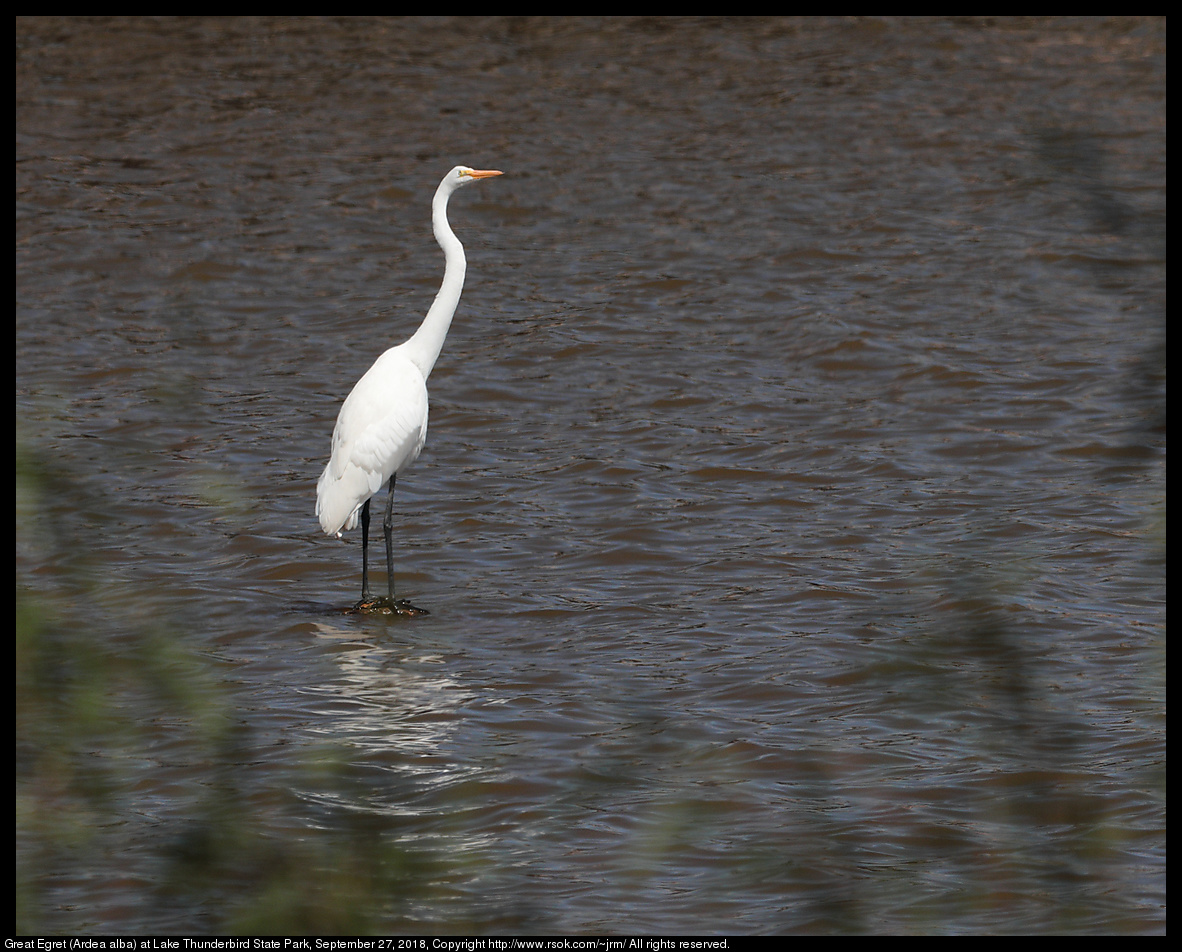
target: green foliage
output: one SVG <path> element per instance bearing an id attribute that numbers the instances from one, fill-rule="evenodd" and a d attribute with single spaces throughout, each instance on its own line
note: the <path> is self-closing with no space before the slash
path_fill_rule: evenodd
<path id="1" fill-rule="evenodd" d="M 238 715 L 231 681 L 219 675 L 218 662 L 195 651 L 177 622 L 137 610 L 137 590 L 108 576 L 83 544 L 102 511 L 48 512 L 50 498 L 88 498 L 74 480 L 44 464 L 17 443 L 18 557 L 16 600 L 16 933 L 23 934 L 118 928 L 119 921 L 205 929 L 212 933 L 360 933 L 389 928 L 400 906 L 420 893 L 434 864 L 392 843 L 398 830 L 381 816 L 353 816 L 333 807 L 318 809 L 315 825 L 308 821 L 309 807 L 265 769 L 266 755 Z M 308 788 L 329 792 L 347 783 L 345 760 L 339 751 L 310 749 L 304 756 Z"/>

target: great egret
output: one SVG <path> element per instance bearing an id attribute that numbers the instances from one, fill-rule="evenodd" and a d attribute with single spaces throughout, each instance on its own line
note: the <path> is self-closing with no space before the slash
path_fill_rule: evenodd
<path id="1" fill-rule="evenodd" d="M 440 352 L 462 292 L 466 268 L 464 249 L 449 225 L 446 212 L 449 199 L 458 188 L 503 172 L 458 166 L 446 174 L 435 193 L 432 204 L 433 233 L 445 256 L 445 271 L 441 287 L 420 327 L 408 341 L 384 351 L 355 386 L 341 407 L 333 433 L 331 457 L 318 481 L 316 513 L 325 534 L 338 536 L 361 523 L 363 552 L 362 596 L 355 609 L 386 608 L 401 614 L 422 614 L 426 612 L 395 596 L 392 539 L 392 504 L 396 478 L 418 457 L 426 439 L 428 420 L 428 396 L 426 382 Z M 387 483 L 389 487 L 383 526 L 387 556 L 388 598 L 375 598 L 369 591 L 368 554 L 370 499 Z"/>

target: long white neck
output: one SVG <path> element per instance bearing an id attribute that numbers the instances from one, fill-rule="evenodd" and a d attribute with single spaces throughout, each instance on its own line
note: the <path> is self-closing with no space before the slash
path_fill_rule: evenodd
<path id="1" fill-rule="evenodd" d="M 436 191 L 432 205 L 432 218 L 434 235 L 445 256 L 445 272 L 441 287 L 421 325 L 405 346 L 411 359 L 419 368 L 425 378 L 429 376 L 443 345 L 462 292 L 466 270 L 466 261 L 462 244 L 451 229 L 446 214 L 448 201 L 454 188 L 448 187 L 446 180 Z"/>

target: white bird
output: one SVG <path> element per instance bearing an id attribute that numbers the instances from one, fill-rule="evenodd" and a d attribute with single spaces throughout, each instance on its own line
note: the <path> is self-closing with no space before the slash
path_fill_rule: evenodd
<path id="1" fill-rule="evenodd" d="M 331 457 L 318 481 L 316 513 L 325 533 L 339 537 L 343 531 L 362 525 L 363 562 L 362 597 L 355 609 L 386 608 L 405 615 L 426 613 L 405 601 L 395 599 L 392 539 L 392 504 L 396 478 L 416 460 L 424 446 L 428 422 L 428 396 L 426 382 L 440 352 L 462 292 L 466 268 L 463 246 L 449 226 L 446 211 L 450 196 L 461 187 L 503 172 L 456 166 L 443 178 L 432 200 L 433 233 L 445 256 L 445 271 L 441 287 L 419 329 L 408 341 L 384 351 L 355 386 L 341 407 L 333 433 Z M 387 483 L 389 487 L 383 528 L 387 555 L 388 598 L 373 598 L 368 587 L 368 538 L 370 499 Z"/>

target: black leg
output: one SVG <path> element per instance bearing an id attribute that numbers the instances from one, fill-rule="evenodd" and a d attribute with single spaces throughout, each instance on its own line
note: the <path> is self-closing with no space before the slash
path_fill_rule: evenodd
<path id="1" fill-rule="evenodd" d="M 399 601 L 395 595 L 393 539 L 393 503 L 396 477 L 392 476 L 389 483 L 387 502 L 383 525 L 386 547 L 388 583 L 388 605 L 391 610 L 398 614 L 415 616 L 428 614 L 427 610 L 418 608 L 405 599 Z"/>
<path id="2" fill-rule="evenodd" d="M 376 598 L 370 593 L 368 563 L 368 540 L 370 520 L 370 499 L 363 504 L 360 515 L 363 550 L 362 596 L 353 611 L 380 610 L 405 615 L 424 615 L 429 613 L 424 609 L 419 609 L 405 600 L 398 601 L 395 596 L 393 543 L 393 499 L 395 484 L 395 477 L 390 478 L 383 528 L 386 547 L 386 554 L 388 585 L 388 598 Z"/>
<path id="3" fill-rule="evenodd" d="M 358 607 L 371 600 L 368 579 L 368 540 L 370 517 L 370 501 L 366 500 L 361 511 L 361 518 L 363 553 L 362 592 L 361 601 Z"/>
<path id="4" fill-rule="evenodd" d="M 389 482 L 387 502 L 383 524 L 383 529 L 385 542 L 388 580 L 388 595 L 391 606 L 396 606 L 393 553 L 392 540 L 393 518 L 393 504 L 396 476 L 392 475 Z"/>

